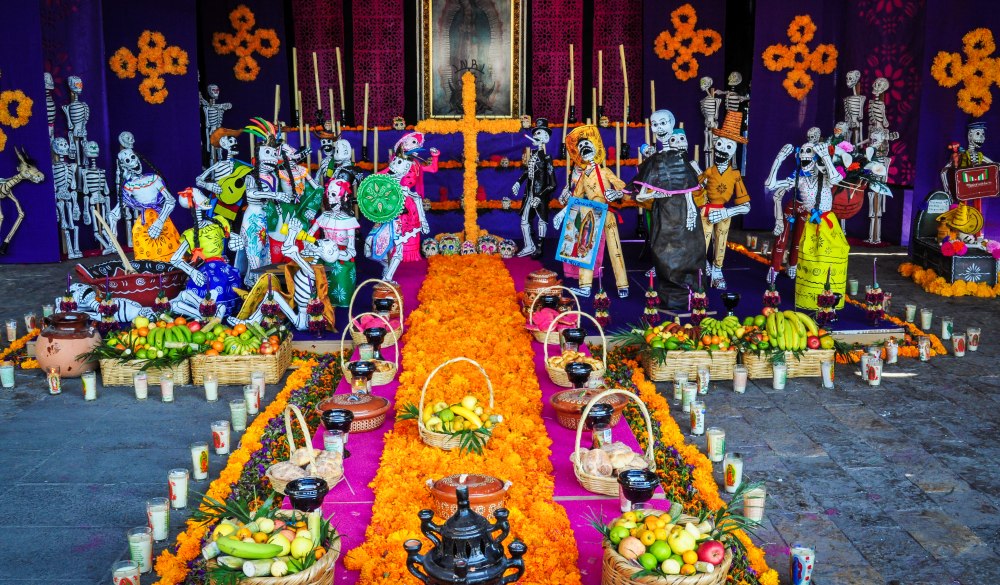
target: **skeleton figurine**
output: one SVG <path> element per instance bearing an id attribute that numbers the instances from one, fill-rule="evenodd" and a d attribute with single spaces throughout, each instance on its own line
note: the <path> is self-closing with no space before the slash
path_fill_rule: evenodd
<path id="1" fill-rule="evenodd" d="M 213 157 L 215 152 L 225 153 L 224 157 L 216 160 L 196 178 L 196 186 L 211 193 L 216 197 L 223 192 L 223 187 L 219 184 L 222 179 L 231 175 L 235 168 L 234 156 L 238 154 L 237 141 L 240 131 L 218 127 L 214 130 L 209 138 L 213 151 Z"/>
<path id="2" fill-rule="evenodd" d="M 399 182 L 403 190 L 404 204 L 402 213 L 387 222 L 375 224 L 365 241 L 365 256 L 380 262 L 383 266 L 382 280 L 392 282 L 395 273 L 404 258 L 404 251 L 407 244 L 422 233 L 426 235 L 430 230 L 425 216 L 421 198 L 413 189 L 415 185 L 415 174 L 412 168 L 422 163 L 417 159 L 413 158 L 409 152 L 398 149 L 382 173 L 390 175 Z"/>
<path id="3" fill-rule="evenodd" d="M 110 192 L 106 178 L 106 170 L 97 166 L 97 158 L 100 153 L 98 143 L 89 140 L 84 146 L 84 167 L 80 172 L 81 182 L 78 189 L 83 196 L 83 221 L 85 225 L 92 225 L 95 239 L 102 248 L 102 254 L 108 254 L 114 251 L 112 239 L 117 239 L 117 217 L 118 211 L 111 213 L 111 203 Z M 106 234 L 97 217 L 97 213 L 104 218 L 111 230 L 111 234 Z"/>
<path id="4" fill-rule="evenodd" d="M 846 82 L 848 87 L 852 93 L 844 99 L 844 116 L 849 128 L 850 132 L 848 140 L 853 144 L 860 144 L 863 140 L 863 116 L 864 118 L 866 96 L 860 93 L 860 79 L 861 75 L 858 70 L 851 70 L 846 75 Z"/>
<path id="5" fill-rule="evenodd" d="M 699 102 L 700 111 L 704 119 L 704 144 L 705 164 L 706 168 L 714 164 L 714 147 L 715 139 L 711 131 L 718 128 L 718 116 L 722 102 L 722 98 L 718 97 L 716 90 L 712 87 L 713 83 L 713 78 L 705 76 L 701 78 L 699 85 L 701 90 L 707 94 Z"/>
<path id="6" fill-rule="evenodd" d="M 216 130 L 222 127 L 222 122 L 225 111 L 232 108 L 232 103 L 218 103 L 217 100 L 219 96 L 219 87 L 214 84 L 210 84 L 205 88 L 209 98 L 207 99 L 199 95 L 199 100 L 205 119 L 205 147 L 210 156 L 209 160 L 211 165 L 222 159 L 223 155 L 222 149 L 213 145 L 211 141 L 211 137 Z"/>
<path id="7" fill-rule="evenodd" d="M 321 230 L 325 241 L 329 241 L 331 260 L 324 259 L 323 263 L 326 269 L 328 295 L 331 305 L 347 307 L 355 289 L 356 279 L 356 260 L 355 234 L 361 228 L 356 218 L 345 211 L 342 206 L 347 202 L 351 187 L 346 181 L 331 180 L 326 187 L 321 213 L 315 220 L 307 235 L 313 236 Z"/>
<path id="8" fill-rule="evenodd" d="M 353 153 L 350 143 L 344 139 L 328 133 L 321 133 L 320 138 L 321 147 L 324 157 L 320 163 L 316 175 L 316 182 L 324 186 L 332 180 L 345 181 L 350 186 L 342 207 L 343 211 L 356 217 L 356 203 L 354 195 L 364 176 L 362 170 L 353 164 Z"/>
<path id="9" fill-rule="evenodd" d="M 741 74 L 737 72 L 731 72 L 727 79 L 727 85 L 729 89 L 725 91 L 720 91 L 715 93 L 724 96 L 725 110 L 735 112 L 741 110 L 744 103 L 749 101 L 749 96 L 738 92 L 737 89 L 743 80 Z"/>
<path id="10" fill-rule="evenodd" d="M 54 132 L 57 110 L 54 99 L 53 94 L 55 87 L 54 80 L 50 72 L 44 72 L 44 83 L 46 102 L 46 109 L 49 137 L 51 142 L 54 138 Z"/>
<path id="11" fill-rule="evenodd" d="M 869 145 L 866 149 L 866 156 L 869 161 L 865 166 L 865 170 L 872 176 L 872 180 L 868 181 L 867 191 L 869 210 L 869 236 L 865 243 L 874 244 L 881 244 L 881 219 L 884 213 L 886 204 L 886 198 L 893 196 L 886 184 L 891 157 L 879 155 L 885 149 L 885 131 L 878 129 L 869 136 Z"/>
<path id="12" fill-rule="evenodd" d="M 885 146 L 886 152 L 888 152 L 888 143 L 899 138 L 898 132 L 889 132 L 886 111 L 885 95 L 889 87 L 889 83 L 887 79 L 883 77 L 879 77 L 872 83 L 872 99 L 868 105 L 868 114 L 869 136 L 877 130 L 884 130 L 886 139 Z"/>
<path id="13" fill-rule="evenodd" d="M 94 286 L 81 283 L 72 283 L 69 289 L 70 295 L 77 304 L 77 311 L 82 312 L 96 320 L 101 320 L 100 307 L 100 299 Z M 153 320 L 157 318 L 156 312 L 151 308 L 145 307 L 133 300 L 122 297 L 116 297 L 117 310 L 114 316 L 117 323 L 130 323 L 137 317 L 143 317 Z M 62 300 L 64 296 L 60 295 L 54 299 L 56 307 Z"/>
<path id="14" fill-rule="evenodd" d="M 17 175 L 6 179 L 0 179 L 0 202 L 8 198 L 14 205 L 17 212 L 17 216 L 11 229 L 0 245 L 0 256 L 6 255 L 11 241 L 19 228 L 25 216 L 24 212 L 18 200 L 13 194 L 13 189 L 25 179 L 33 183 L 41 183 L 44 179 L 44 174 L 38 170 L 36 162 L 21 149 L 14 149 L 18 159 Z M 2 227 L 4 219 L 2 207 L 0 205 L 0 227 Z"/>
<path id="15" fill-rule="evenodd" d="M 70 103 L 61 107 L 67 119 L 69 136 L 68 141 L 74 162 L 81 168 L 84 161 L 82 153 L 83 147 L 87 140 L 87 125 L 90 113 L 89 106 L 79 98 L 83 90 L 83 82 L 79 76 L 69 76 L 68 83 L 70 94 Z"/>
<path id="16" fill-rule="evenodd" d="M 169 262 L 180 243 L 180 236 L 169 217 L 176 205 L 175 200 L 158 173 L 143 173 L 139 155 L 129 147 L 120 151 L 118 155 L 120 180 L 119 205 L 133 209 L 136 219 L 131 228 L 132 244 L 136 259 Z"/>
<path id="17" fill-rule="evenodd" d="M 52 149 L 55 159 L 52 166 L 58 218 L 68 258 L 74 259 L 83 257 L 79 247 L 79 230 L 76 224 L 80 219 L 81 215 L 77 195 L 77 165 L 69 160 L 70 148 L 68 141 L 61 136 L 52 141 Z"/>
<path id="18" fill-rule="evenodd" d="M 116 161 L 115 186 L 115 193 L 120 196 L 122 185 L 126 179 L 137 177 L 142 174 L 142 168 L 140 160 L 134 153 L 134 137 L 131 132 L 123 131 L 118 136 L 120 148 Z M 124 206 L 119 210 L 125 223 L 125 229 L 128 247 L 133 247 L 132 231 L 135 218 L 131 208 Z M 127 151 L 133 155 L 125 158 L 134 166 L 128 167 L 123 166 L 122 152 Z"/>
<path id="19" fill-rule="evenodd" d="M 287 181 L 280 178 L 276 169 L 279 161 L 279 146 L 275 144 L 275 134 L 262 135 L 265 142 L 258 146 L 256 164 L 253 172 L 246 177 L 245 186 L 246 207 L 242 221 L 241 229 L 248 266 L 244 282 L 251 287 L 258 278 L 257 269 L 272 262 L 267 232 L 267 212 L 265 206 L 274 202 L 289 203 L 292 199 L 292 185 Z"/>
<path id="20" fill-rule="evenodd" d="M 549 199 L 556 186 L 555 174 L 551 156 L 546 151 L 546 146 L 551 137 L 551 131 L 545 118 L 538 118 L 530 138 L 533 148 L 524 171 L 512 187 L 513 195 L 517 196 L 521 183 L 525 184 L 525 195 L 521 211 L 521 229 L 524 240 L 524 246 L 519 256 L 541 257 L 543 248 L 548 216 Z M 538 241 L 537 244 L 531 234 L 531 223 L 533 218 L 537 221 Z"/>

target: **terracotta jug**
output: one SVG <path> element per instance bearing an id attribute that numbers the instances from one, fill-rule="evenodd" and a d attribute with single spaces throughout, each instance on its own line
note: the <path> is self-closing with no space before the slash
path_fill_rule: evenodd
<path id="1" fill-rule="evenodd" d="M 97 363 L 77 360 L 77 356 L 89 352 L 102 342 L 94 322 L 87 314 L 77 312 L 57 313 L 44 319 L 45 326 L 38 338 L 36 348 L 36 358 L 43 373 L 51 366 L 59 366 L 61 378 L 78 377 L 84 373 L 95 370 Z"/>

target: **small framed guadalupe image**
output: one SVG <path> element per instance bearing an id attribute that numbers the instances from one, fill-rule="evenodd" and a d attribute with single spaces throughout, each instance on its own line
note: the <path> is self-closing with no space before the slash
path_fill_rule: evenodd
<path id="1" fill-rule="evenodd" d="M 593 269 L 596 263 L 602 234 L 608 211 L 608 205 L 604 203 L 575 197 L 570 197 L 567 202 L 564 217 L 562 223 L 556 260 L 571 264 L 586 269 Z"/>

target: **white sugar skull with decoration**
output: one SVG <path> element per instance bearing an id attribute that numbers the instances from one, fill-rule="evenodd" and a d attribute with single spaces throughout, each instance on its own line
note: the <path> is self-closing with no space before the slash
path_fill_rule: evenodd
<path id="1" fill-rule="evenodd" d="M 394 130 L 406 130 L 406 123 L 405 119 L 401 116 L 395 116 L 392 121 L 392 125 Z"/>
<path id="2" fill-rule="evenodd" d="M 496 255 L 498 251 L 497 239 L 491 235 L 483 235 L 478 238 L 476 246 L 476 249 L 479 254 L 492 255 Z"/>
<path id="3" fill-rule="evenodd" d="M 517 245 L 513 240 L 509 239 L 505 239 L 499 243 L 499 252 L 501 257 L 505 259 L 509 259 L 514 257 L 517 252 Z"/>
<path id="4" fill-rule="evenodd" d="M 422 251 L 424 256 L 428 258 L 439 254 L 439 249 L 438 242 L 431 238 L 424 240 L 421 245 Z"/>
<path id="5" fill-rule="evenodd" d="M 444 234 L 439 237 L 438 243 L 439 251 L 442 255 L 450 256 L 453 255 L 458 255 L 461 247 L 461 241 L 455 234 Z"/>
<path id="6" fill-rule="evenodd" d="M 530 116 L 526 115 L 522 115 L 520 118 L 521 128 L 524 129 L 530 129 L 532 124 L 532 120 Z"/>
<path id="7" fill-rule="evenodd" d="M 470 240 L 466 240 L 461 243 L 461 255 L 474 255 L 476 252 L 476 245 Z"/>

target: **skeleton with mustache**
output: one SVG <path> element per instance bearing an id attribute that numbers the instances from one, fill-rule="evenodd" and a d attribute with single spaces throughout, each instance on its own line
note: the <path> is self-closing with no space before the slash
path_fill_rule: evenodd
<path id="1" fill-rule="evenodd" d="M 554 168 L 551 157 L 546 151 L 546 145 L 551 137 L 551 131 L 545 118 L 539 118 L 535 121 L 536 125 L 529 139 L 533 147 L 524 171 L 512 188 L 513 196 L 517 196 L 520 186 L 525 184 L 525 194 L 521 212 L 521 228 L 524 239 L 524 246 L 519 256 L 541 257 L 547 225 L 549 197 L 556 187 Z M 538 239 L 537 244 L 531 233 L 531 219 L 537 220 Z"/>

